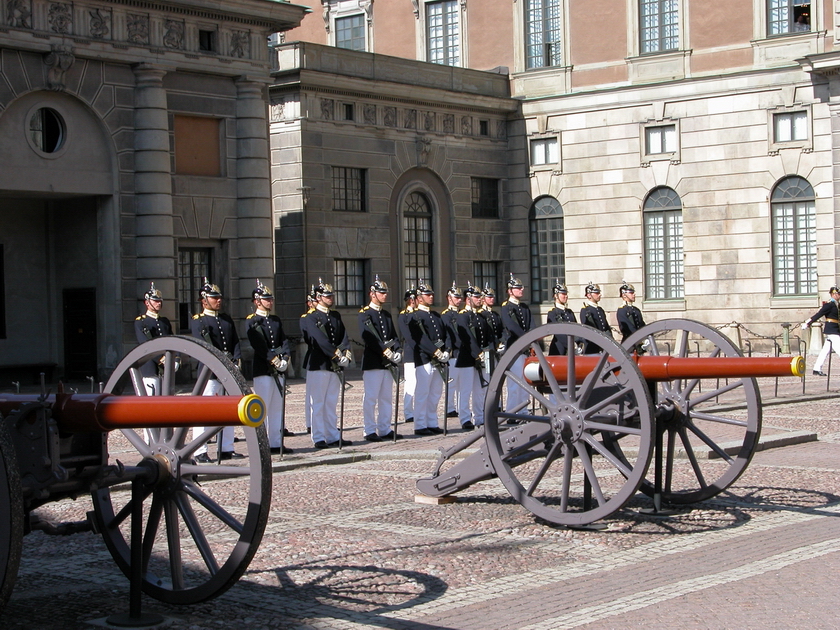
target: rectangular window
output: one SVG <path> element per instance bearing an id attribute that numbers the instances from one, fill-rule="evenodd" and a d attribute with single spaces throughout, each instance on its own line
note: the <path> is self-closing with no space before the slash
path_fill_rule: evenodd
<path id="1" fill-rule="evenodd" d="M 684 295 L 683 248 L 683 235 L 682 212 L 678 210 L 650 211 L 644 213 L 645 234 L 646 274 L 645 282 L 647 290 L 647 299 L 682 299 Z"/>
<path id="2" fill-rule="evenodd" d="M 199 40 L 199 50 L 203 52 L 217 52 L 216 37 L 216 32 L 212 30 L 198 30 Z"/>
<path id="3" fill-rule="evenodd" d="M 473 286 L 483 289 L 486 285 L 495 290 L 500 289 L 499 276 L 499 263 L 489 261 L 473 262 L 474 273 L 473 276 Z"/>
<path id="4" fill-rule="evenodd" d="M 426 12 L 427 62 L 453 66 L 460 66 L 460 39 L 459 4 L 457 0 L 445 0 L 440 2 L 431 2 L 426 4 Z"/>
<path id="5" fill-rule="evenodd" d="M 200 308 L 199 293 L 205 277 L 210 278 L 211 274 L 211 248 L 181 248 L 178 252 L 178 328 L 180 333 L 189 333 L 190 327 L 190 320 L 193 314 L 198 313 Z"/>
<path id="6" fill-rule="evenodd" d="M 433 281 L 433 260 L 431 215 L 425 212 L 411 212 L 423 210 L 428 207 L 419 193 L 412 193 L 407 203 L 406 212 L 403 219 L 404 277 L 405 287 L 416 286 L 418 281 L 422 279 Z"/>
<path id="7" fill-rule="evenodd" d="M 554 138 L 535 139 L 531 140 L 531 162 L 532 166 L 538 166 L 550 164 L 557 164 L 559 161 L 558 139 Z"/>
<path id="8" fill-rule="evenodd" d="M 343 105 L 344 115 L 344 120 L 349 121 L 355 121 L 355 108 L 353 104 L 347 104 L 347 103 Z"/>
<path id="9" fill-rule="evenodd" d="M 807 112 L 801 111 L 784 113 L 774 114 L 773 118 L 774 136 L 774 141 L 777 143 L 808 140 L 808 119 Z"/>
<path id="10" fill-rule="evenodd" d="M 654 154 L 673 153 L 677 151 L 677 134 L 675 125 L 652 126 L 645 128 L 645 148 L 648 155 Z"/>
<path id="11" fill-rule="evenodd" d="M 335 23 L 335 28 L 336 46 L 339 48 L 362 51 L 366 51 L 366 34 L 365 19 L 363 14 L 359 14 L 346 17 L 336 18 Z"/>
<path id="12" fill-rule="evenodd" d="M 526 69 L 556 66 L 562 65 L 561 35 L 562 29 L 562 21 L 561 0 L 527 0 L 525 5 L 526 27 Z"/>
<path id="13" fill-rule="evenodd" d="M 356 259 L 341 260 L 337 259 L 334 263 L 334 272 L 335 284 L 334 288 L 335 298 L 335 305 L 341 307 L 360 307 L 367 303 L 365 287 L 365 261 Z"/>
<path id="14" fill-rule="evenodd" d="M 770 36 L 801 32 L 807 32 L 811 30 L 811 0 L 768 0 L 768 35 Z"/>
<path id="15" fill-rule="evenodd" d="M 530 228 L 531 236 L 531 300 L 535 303 L 550 302 L 553 295 L 552 288 L 556 279 L 565 282 L 565 252 L 564 219 L 561 213 L 532 220 Z"/>
<path id="16" fill-rule="evenodd" d="M 774 282 L 776 295 L 808 295 L 817 293 L 816 250 L 816 229 L 815 206 L 813 201 L 774 203 L 772 209 L 774 261 Z"/>
<path id="17" fill-rule="evenodd" d="M 332 194 L 333 210 L 342 211 L 362 212 L 366 210 L 365 189 L 365 169 L 339 167 L 333 166 L 332 171 Z"/>
<path id="18" fill-rule="evenodd" d="M 181 175 L 218 177 L 222 176 L 221 139 L 222 120 L 217 118 L 174 115 L 174 124 L 175 173 Z"/>
<path id="19" fill-rule="evenodd" d="M 472 178 L 472 192 L 471 196 L 472 214 L 473 218 L 499 218 L 499 180 L 488 178 Z"/>
<path id="20" fill-rule="evenodd" d="M 678 0 L 640 0 L 640 50 L 642 54 L 671 51 L 679 48 L 679 23 Z"/>
<path id="21" fill-rule="evenodd" d="M 489 136 L 489 121 L 485 120 L 479 120 L 479 136 Z"/>

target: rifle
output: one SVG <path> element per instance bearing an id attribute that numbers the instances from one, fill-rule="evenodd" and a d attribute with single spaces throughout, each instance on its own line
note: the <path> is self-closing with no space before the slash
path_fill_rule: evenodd
<path id="1" fill-rule="evenodd" d="M 444 406 L 444 436 L 446 436 L 448 432 L 448 413 L 447 406 L 449 387 L 449 362 L 443 363 L 432 357 L 431 363 L 439 372 L 444 383 L 444 390 L 443 394 Z M 443 340 L 438 340 L 434 342 L 437 349 L 439 350 L 443 348 L 445 344 Z"/>

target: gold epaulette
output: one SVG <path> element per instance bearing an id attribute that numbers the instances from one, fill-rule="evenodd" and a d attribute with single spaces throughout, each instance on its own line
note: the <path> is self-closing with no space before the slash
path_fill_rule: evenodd
<path id="1" fill-rule="evenodd" d="M 502 303 L 501 306 L 505 306 L 510 302 L 506 301 Z"/>
<path id="2" fill-rule="evenodd" d="M 370 307 L 371 306 L 367 305 L 363 307 L 362 307 L 359 312 L 361 313 L 365 312 L 365 311 L 370 309 Z"/>
<path id="3" fill-rule="evenodd" d="M 136 316 L 135 321 L 139 321 L 145 318 L 145 315 L 141 315 L 137 317 Z"/>
<path id="4" fill-rule="evenodd" d="M 200 318 L 201 314 L 198 314 L 198 313 L 192 316 L 193 321 L 194 320 L 198 320 Z"/>
<path id="5" fill-rule="evenodd" d="M 251 318 L 255 317 L 256 313 L 252 313 L 246 316 L 246 320 L 249 319 L 253 319 Z"/>
<path id="6" fill-rule="evenodd" d="M 311 308 L 300 316 L 302 318 L 307 316 L 316 310 Z"/>

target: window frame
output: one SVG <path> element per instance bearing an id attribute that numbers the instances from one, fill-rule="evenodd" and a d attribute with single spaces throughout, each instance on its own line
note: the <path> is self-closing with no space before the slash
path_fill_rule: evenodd
<path id="1" fill-rule="evenodd" d="M 334 271 L 334 283 L 335 307 L 340 308 L 361 308 L 368 303 L 367 280 L 370 263 L 367 259 L 334 259 L 333 263 Z"/>
<path id="2" fill-rule="evenodd" d="M 817 17 L 814 10 L 816 2 L 812 0 L 805 5 L 800 3 L 800 6 L 807 6 L 807 12 L 796 6 L 802 0 L 763 0 L 765 19 L 765 29 L 764 36 L 768 38 L 782 37 L 792 35 L 799 35 L 807 33 L 813 33 L 816 29 L 814 23 Z M 774 24 L 780 24 L 783 20 L 773 20 L 774 3 L 785 4 L 785 7 L 778 7 L 778 10 L 784 10 L 791 14 L 786 18 L 787 24 L 786 30 L 775 32 L 771 32 Z M 796 30 L 795 28 L 799 15 L 805 11 L 810 18 L 808 30 Z M 818 11 L 822 7 L 817 7 Z"/>
<path id="3" fill-rule="evenodd" d="M 497 290 L 500 285 L 500 281 L 501 261 L 473 261 L 473 286 L 483 289 L 486 283 L 493 289 Z"/>
<path id="4" fill-rule="evenodd" d="M 190 321 L 193 315 L 200 311 L 199 293 L 205 277 L 213 279 L 213 247 L 189 246 L 178 246 L 178 286 L 177 293 L 178 297 L 177 310 L 179 333 L 190 334 Z M 206 256 L 206 260 L 197 262 L 193 259 L 195 254 L 202 254 Z M 182 254 L 190 254 L 188 262 L 183 260 Z"/>
<path id="5" fill-rule="evenodd" d="M 651 301 L 672 301 L 685 299 L 685 287 L 683 209 L 681 199 L 674 189 L 664 186 L 660 186 L 651 190 L 646 197 L 642 208 L 645 290 L 645 299 Z M 652 234 L 653 219 L 661 219 L 661 234 Z M 655 239 L 661 240 L 661 247 L 651 248 L 651 242 Z M 654 251 L 660 256 L 662 260 L 651 258 Z M 676 239 L 680 240 L 678 245 L 670 243 Z M 661 271 L 652 267 L 661 264 Z M 679 204 L 667 203 L 675 199 Z"/>
<path id="6" fill-rule="evenodd" d="M 673 164 L 681 161 L 681 136 L 680 121 L 675 119 L 660 119 L 662 120 L 648 121 L 640 125 L 640 161 L 644 165 L 654 161 L 670 160 Z M 669 128 L 673 127 L 674 144 L 673 151 L 666 151 L 655 153 L 649 152 L 649 135 L 652 130 Z"/>
<path id="7" fill-rule="evenodd" d="M 424 190 L 416 188 L 408 191 L 403 198 L 401 204 L 402 225 L 401 230 L 402 251 L 405 288 L 416 286 L 418 281 L 422 279 L 433 282 L 435 270 L 434 259 L 434 208 L 431 195 Z M 422 199 L 422 205 L 416 202 Z M 426 238 L 417 238 L 425 234 Z M 418 210 L 421 206 L 425 209 Z"/>
<path id="8" fill-rule="evenodd" d="M 331 210 L 337 212 L 367 212 L 367 169 L 351 167 L 332 165 L 330 174 L 331 194 Z M 358 199 L 350 199 L 350 193 L 358 192 Z M 357 175 L 351 178 L 353 174 Z"/>
<path id="9" fill-rule="evenodd" d="M 682 30 L 683 14 L 682 0 L 636 0 L 636 8 L 638 19 L 638 56 L 644 56 L 671 53 L 681 50 L 683 38 Z M 648 5 L 658 5 L 659 9 L 656 14 L 660 19 L 664 15 L 676 14 L 676 22 L 672 25 L 676 33 L 668 35 L 663 31 L 673 24 L 660 24 L 648 28 L 657 30 L 657 38 L 644 39 L 646 29 L 644 25 L 645 15 L 643 8 Z M 646 49 L 645 42 L 658 42 L 656 49 Z M 663 10 L 668 3 L 673 3 L 675 10 Z M 667 47 L 666 41 L 672 39 L 676 40 L 672 47 Z"/>
<path id="10" fill-rule="evenodd" d="M 768 153 L 775 154 L 781 149 L 789 149 L 791 148 L 809 151 L 813 150 L 813 119 L 811 105 L 801 105 L 803 106 L 772 108 L 768 112 Z M 785 141 L 778 141 L 776 131 L 776 124 L 779 116 L 791 116 L 802 113 L 806 116 L 805 129 L 806 137 L 803 139 L 793 139 Z"/>
<path id="11" fill-rule="evenodd" d="M 359 12 L 353 13 L 349 12 L 341 15 L 336 15 L 333 21 L 333 26 L 335 43 L 335 47 L 345 50 L 363 51 L 367 51 L 368 42 L 367 23 L 367 18 L 364 12 L 360 10 Z M 362 48 L 343 46 L 339 44 L 339 35 L 342 30 L 340 26 L 348 20 L 358 19 L 360 19 L 360 24 L 350 27 L 361 29 L 362 33 L 361 37 L 362 43 Z M 359 37 L 351 37 L 348 41 L 358 41 Z"/>
<path id="12" fill-rule="evenodd" d="M 563 67 L 565 56 L 564 50 L 566 27 L 565 21 L 567 13 L 564 0 L 526 0 L 523 4 L 523 44 L 524 70 L 536 70 L 550 68 Z M 549 42 L 541 41 L 529 44 L 530 37 L 539 35 L 539 39 L 544 40 L 546 32 L 551 33 L 555 39 Z M 538 20 L 531 20 L 532 16 L 537 10 L 541 13 L 539 23 L 542 28 L 538 31 L 532 30 L 532 26 Z M 535 62 L 538 58 L 532 49 L 537 46 L 542 46 L 541 63 Z M 532 8 L 532 1 L 542 3 L 541 7 Z M 555 18 L 558 22 L 550 28 L 545 27 Z M 558 15 L 552 16 L 547 15 L 550 10 L 555 10 Z M 546 46 L 552 46 L 550 52 L 546 50 Z"/>
<path id="13" fill-rule="evenodd" d="M 544 135 L 540 136 L 532 136 L 529 140 L 529 155 L 530 167 L 532 171 L 545 170 L 557 170 L 560 168 L 561 156 L 561 148 L 559 135 Z M 555 161 L 548 161 L 547 156 L 545 161 L 539 163 L 535 161 L 535 147 L 539 146 L 547 148 L 553 141 L 555 152 Z M 543 150 L 544 155 L 547 152 Z"/>
<path id="14" fill-rule="evenodd" d="M 432 0 L 423 4 L 423 45 L 425 60 L 430 63 L 455 67 L 462 67 L 464 62 L 463 19 L 460 2 L 456 0 Z M 439 7 L 449 9 L 441 11 L 440 16 L 444 23 L 439 26 L 443 31 L 440 37 L 432 35 L 432 29 L 439 27 L 432 18 L 437 18 L 437 15 L 430 14 L 430 7 Z M 437 39 L 446 40 L 454 40 L 454 44 L 444 45 L 439 48 L 432 48 L 432 42 Z M 456 16 L 456 23 L 457 31 L 453 34 L 448 16 Z M 434 59 L 433 50 L 443 50 L 441 60 Z"/>
<path id="15" fill-rule="evenodd" d="M 553 299 L 553 285 L 558 277 L 561 283 L 566 283 L 565 236 L 565 218 L 562 206 L 558 200 L 551 196 L 545 195 L 535 199 L 530 210 L 529 225 L 529 260 L 531 280 L 530 296 L 534 303 L 550 303 Z M 550 251 L 553 243 L 556 247 L 556 251 Z M 558 234 L 559 238 L 551 237 Z M 557 259 L 552 261 L 552 256 Z"/>
<path id="16" fill-rule="evenodd" d="M 789 175 L 779 180 L 773 187 L 770 197 L 770 222 L 773 280 L 773 297 L 797 297 L 818 295 L 816 208 L 816 195 L 808 180 L 797 175 Z M 780 231 L 778 224 L 780 209 L 789 210 L 791 214 L 791 224 L 788 229 L 793 237 L 786 241 L 780 238 Z M 786 245 L 793 248 L 791 252 L 781 256 L 779 249 L 780 245 Z M 793 265 L 781 267 L 778 260 L 782 257 L 791 259 Z M 802 228 L 799 220 L 803 215 L 802 210 L 807 211 L 808 224 Z M 793 292 L 782 292 L 782 282 L 793 285 Z M 779 276 L 783 271 L 790 274 L 792 279 L 782 281 Z M 803 229 L 810 233 L 810 237 L 805 239 L 800 238 Z M 806 255 L 811 262 L 804 266 L 800 263 Z"/>
<path id="17" fill-rule="evenodd" d="M 471 217 L 477 219 L 496 219 L 500 218 L 500 207 L 501 195 L 500 188 L 501 180 L 497 178 L 479 177 L 470 177 L 471 181 Z"/>

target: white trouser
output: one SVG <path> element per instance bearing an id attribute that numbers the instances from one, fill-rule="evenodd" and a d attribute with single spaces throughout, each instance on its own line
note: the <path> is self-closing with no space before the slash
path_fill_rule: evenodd
<path id="1" fill-rule="evenodd" d="M 459 404 L 458 400 L 460 396 L 461 386 L 459 368 L 455 367 L 457 359 L 452 357 L 449 361 L 449 370 L 448 370 L 450 381 L 448 391 L 447 402 L 446 409 L 447 413 L 452 412 L 456 412 L 459 408 Z"/>
<path id="2" fill-rule="evenodd" d="M 263 399 L 266 407 L 266 424 L 270 448 L 278 448 L 282 446 L 282 439 L 284 424 L 284 411 L 285 399 L 280 393 L 277 381 L 273 376 L 264 375 L 254 377 L 253 392 Z"/>
<path id="3" fill-rule="evenodd" d="M 416 367 L 414 363 L 404 362 L 404 381 L 403 385 L 404 389 L 403 405 L 405 419 L 414 419 L 414 403 L 416 384 Z"/>
<path id="4" fill-rule="evenodd" d="M 364 435 L 376 434 L 383 436 L 391 431 L 390 425 L 393 413 L 392 390 L 393 379 L 388 369 L 363 370 L 364 395 L 363 399 Z"/>
<path id="5" fill-rule="evenodd" d="M 229 426 L 222 429 L 217 435 L 219 448 L 223 452 L 232 452 L 234 449 L 234 426 Z M 223 385 L 217 379 L 209 379 L 203 392 L 202 396 L 220 396 L 225 394 Z M 204 431 L 214 427 L 193 427 L 193 440 L 201 435 Z M 196 455 L 208 452 L 206 443 L 200 446 L 195 452 Z"/>
<path id="6" fill-rule="evenodd" d="M 306 428 L 311 430 L 311 408 L 309 398 L 309 386 L 306 380 L 307 370 L 303 370 L 304 374 L 303 375 L 305 382 L 305 398 L 304 402 L 305 412 L 305 424 Z"/>
<path id="7" fill-rule="evenodd" d="M 142 381 L 145 389 L 148 396 L 157 396 L 161 395 L 161 379 L 158 375 L 153 377 L 142 377 Z M 147 443 L 151 443 L 152 439 L 149 429 L 144 429 L 144 437 Z"/>
<path id="8" fill-rule="evenodd" d="M 477 426 L 481 426 L 484 422 L 484 408 L 486 388 L 481 386 L 481 380 L 477 367 L 468 367 L 456 369 L 461 372 L 460 377 L 459 416 L 462 426 L 466 421 L 471 421 Z M 483 376 L 485 383 L 489 381 L 487 372 L 483 371 Z"/>
<path id="9" fill-rule="evenodd" d="M 823 365 L 832 350 L 840 356 L 840 335 L 830 334 L 831 335 L 826 335 L 824 344 L 819 354 L 814 367 L 814 371 L 821 371 Z"/>
<path id="10" fill-rule="evenodd" d="M 511 379 L 507 377 L 506 391 L 507 395 L 506 399 L 505 410 L 510 410 L 528 401 L 530 397 L 529 392 Z M 525 354 L 520 354 L 516 359 L 510 368 L 510 372 L 517 375 L 523 381 L 523 374 L 525 359 Z M 521 412 L 527 412 L 527 408 L 523 408 Z"/>
<path id="11" fill-rule="evenodd" d="M 337 406 L 341 385 L 338 375 L 330 370 L 309 370 L 306 377 L 307 387 L 307 397 L 311 410 L 311 436 L 313 443 L 321 442 L 332 443 L 337 441 L 342 437 L 337 427 Z"/>
<path id="12" fill-rule="evenodd" d="M 430 363 L 416 366 L 416 384 L 414 404 L 414 414 L 415 430 L 438 427 L 437 407 L 440 400 L 443 388 L 443 381 L 437 369 Z"/>

